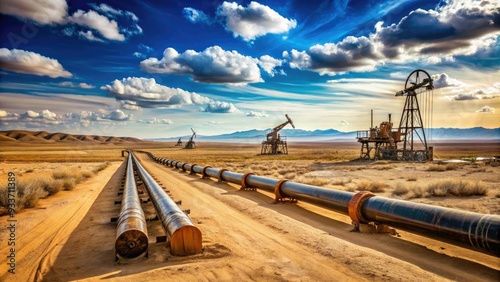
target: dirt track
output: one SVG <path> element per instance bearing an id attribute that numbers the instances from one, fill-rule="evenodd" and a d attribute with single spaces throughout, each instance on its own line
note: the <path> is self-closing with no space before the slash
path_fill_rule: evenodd
<path id="1" fill-rule="evenodd" d="M 42 278 L 47 281 L 88 280 L 107 279 L 116 280 L 155 281 L 164 280 L 166 276 L 175 281 L 333 281 L 387 280 L 420 281 L 456 280 L 467 281 L 499 281 L 500 259 L 398 230 L 401 237 L 378 234 L 352 233 L 349 217 L 304 203 L 292 204 L 274 204 L 270 194 L 262 191 L 239 191 L 237 186 L 218 183 L 212 179 L 204 179 L 153 163 L 143 154 L 138 154 L 143 164 L 173 196 L 175 200 L 182 200 L 182 208 L 191 210 L 190 216 L 203 233 L 204 254 L 188 257 L 170 257 L 166 243 L 154 243 L 155 236 L 164 235 L 159 222 L 147 223 L 150 238 L 149 259 L 115 264 L 113 250 L 116 227 L 109 219 L 118 215 L 120 205 L 114 205 L 124 167 L 119 163 L 114 163 L 99 175 L 70 192 L 58 195 L 43 202 L 45 209 L 28 211 L 18 215 L 18 271 L 16 275 L 5 274 L 0 277 L 1 281 L 25 281 Z M 153 217 L 153 207 L 149 204 L 144 207 L 147 217 Z M 1 254 L 5 253 L 6 242 L 1 241 Z M 0 273 L 5 273 L 7 265 L 1 264 Z M 0 238 L 6 238 L 2 229 Z"/>

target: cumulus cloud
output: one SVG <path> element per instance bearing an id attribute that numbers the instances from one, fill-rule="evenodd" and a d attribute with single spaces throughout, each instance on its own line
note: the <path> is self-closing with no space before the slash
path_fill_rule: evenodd
<path id="1" fill-rule="evenodd" d="M 277 73 L 276 68 L 282 65 L 283 60 L 276 59 L 268 55 L 265 55 L 260 57 L 259 63 L 258 63 L 261 68 L 272 77 Z M 285 74 L 282 71 L 281 74 Z"/>
<path id="2" fill-rule="evenodd" d="M 235 107 L 232 103 L 223 102 L 219 101 L 210 101 L 212 102 L 208 103 L 207 107 L 203 109 L 201 109 L 201 111 L 213 113 L 233 113 L 241 111 Z"/>
<path id="3" fill-rule="evenodd" d="M 125 37 L 122 33 L 121 35 L 117 22 L 114 20 L 110 20 L 106 17 L 92 10 L 86 12 L 82 10 L 77 10 L 73 15 L 68 17 L 68 21 L 79 25 L 94 29 L 107 39 L 111 40 L 124 41 Z"/>
<path id="4" fill-rule="evenodd" d="M 187 7 L 183 9 L 183 14 L 185 18 L 189 21 L 193 23 L 201 23 L 211 25 L 213 22 L 213 20 L 201 10 L 196 9 L 189 7 Z"/>
<path id="5" fill-rule="evenodd" d="M 433 81 L 433 85 L 435 89 L 438 89 L 453 86 L 463 86 L 466 84 L 454 78 L 450 78 L 448 74 L 444 73 L 440 73 L 442 74 L 437 74 L 431 75 L 431 77 Z"/>
<path id="6" fill-rule="evenodd" d="M 333 43 L 329 43 L 322 45 L 317 44 L 313 46 L 307 51 L 298 51 L 294 49 L 290 52 L 284 51 L 283 56 L 292 68 L 313 70 L 322 74 L 336 75 L 345 73 L 349 71 L 355 71 L 360 72 L 373 71 L 380 62 L 382 57 L 377 50 L 377 46 L 368 37 L 357 37 L 349 36 L 337 44 Z"/>
<path id="7" fill-rule="evenodd" d="M 488 106 L 483 106 L 481 109 L 476 111 L 477 112 L 489 112 L 494 113 L 495 111 L 496 110 L 492 107 Z"/>
<path id="8" fill-rule="evenodd" d="M 235 51 L 226 51 L 218 46 L 212 46 L 199 53 L 193 50 L 188 50 L 181 54 L 172 48 L 168 48 L 164 51 L 162 59 L 150 58 L 143 61 L 140 64 L 141 69 L 150 73 L 181 74 L 188 74 L 192 76 L 195 81 L 211 83 L 243 84 L 262 81 L 260 70 L 258 66 L 259 60 L 248 56 L 244 56 Z"/>
<path id="9" fill-rule="evenodd" d="M 113 18 L 116 18 L 124 16 L 129 18 L 133 21 L 137 22 L 139 20 L 137 16 L 133 13 L 129 11 L 125 11 L 117 9 L 114 8 L 104 3 L 99 4 L 99 5 L 92 3 L 90 4 L 89 4 L 93 9 L 106 15 Z"/>
<path id="10" fill-rule="evenodd" d="M 251 111 L 247 113 L 246 116 L 257 118 L 257 119 L 265 117 L 269 117 L 269 115 L 264 111 L 260 112 L 256 111 Z"/>
<path id="11" fill-rule="evenodd" d="M 210 98 L 195 93 L 182 90 L 178 88 L 172 88 L 158 84 L 156 82 L 154 78 L 144 78 L 131 77 L 120 80 L 114 80 L 111 84 L 101 87 L 102 90 L 107 90 L 110 96 L 114 97 L 119 101 L 127 101 L 128 104 L 146 108 L 155 108 L 170 107 L 188 104 L 206 104 L 212 101 Z"/>
<path id="12" fill-rule="evenodd" d="M 478 89 L 470 91 L 466 91 L 462 89 L 458 90 L 464 92 L 457 95 L 451 97 L 452 100 L 458 101 L 471 100 L 490 99 L 499 98 L 500 96 L 500 83 L 496 83 L 491 86 L 486 88 Z"/>
<path id="13" fill-rule="evenodd" d="M 81 125 L 88 126 L 96 122 L 122 122 L 131 120 L 131 116 L 118 109 L 110 111 L 104 111 L 95 112 L 83 111 L 79 113 L 73 113 L 57 114 L 47 109 L 40 112 L 29 110 L 20 114 L 7 112 L 3 110 L 0 110 L 0 122 L 5 124 L 5 122 L 20 123 L 27 126 L 40 124 L 55 125 L 66 124 L 70 126 Z"/>
<path id="14" fill-rule="evenodd" d="M 64 81 L 66 82 L 62 82 L 58 84 L 61 86 L 73 88 L 92 89 L 95 88 L 93 85 L 85 83 L 73 84 L 75 83 L 68 81 Z"/>
<path id="15" fill-rule="evenodd" d="M 25 0 L 2 0 L 2 4 L 0 6 L 0 13 L 14 16 L 26 20 L 32 21 L 39 24 L 63 24 L 66 20 L 68 6 L 66 0 L 39 0 L 35 1 Z"/>
<path id="16" fill-rule="evenodd" d="M 387 63 L 398 63 L 421 62 L 429 64 L 434 64 L 454 60 L 456 56 L 468 56 L 490 48 L 495 45 L 500 34 L 500 10 L 496 1 L 476 0 L 467 1 L 459 0 L 442 1 L 435 9 L 427 10 L 418 9 L 411 12 L 396 23 L 386 26 L 381 21 L 375 25 L 375 31 L 368 36 L 354 37 L 350 36 L 337 43 L 329 43 L 313 46 L 305 51 L 292 50 L 283 52 L 283 56 L 289 63 L 292 68 L 305 69 L 331 75 L 340 74 L 351 71 L 359 72 L 375 70 L 377 66 Z"/>
<path id="17" fill-rule="evenodd" d="M 142 109 L 141 107 L 137 105 L 137 102 L 133 101 L 126 100 L 122 100 L 121 102 L 120 100 L 120 108 L 133 111 L 141 111 Z"/>
<path id="18" fill-rule="evenodd" d="M 0 48 L 0 68 L 18 73 L 31 74 L 41 76 L 48 76 L 53 78 L 60 77 L 70 77 L 73 75 L 64 69 L 63 67 L 57 60 L 40 55 L 40 54 L 28 51 L 15 49 L 10 50 L 6 48 Z"/>
<path id="19" fill-rule="evenodd" d="M 250 41 L 260 36 L 268 34 L 278 34 L 287 33 L 290 29 L 295 28 L 297 24 L 296 20 L 285 18 L 269 7 L 253 1 L 246 7 L 244 7 L 235 2 L 225 2 L 219 6 L 216 12 L 217 17 L 223 21 L 225 29 L 233 33 L 234 37 L 240 36 L 246 41 Z"/>

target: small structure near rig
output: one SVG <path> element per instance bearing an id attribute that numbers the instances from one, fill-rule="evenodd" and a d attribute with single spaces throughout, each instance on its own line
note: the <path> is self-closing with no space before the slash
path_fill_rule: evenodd
<path id="1" fill-rule="evenodd" d="M 421 96 L 423 101 L 422 106 L 428 129 L 431 127 L 432 117 L 433 80 L 427 72 L 418 68 L 410 74 L 406 80 L 404 90 L 398 91 L 395 96 L 406 96 L 406 100 L 398 129 L 393 130 L 393 125 L 391 121 L 391 116 L 389 113 L 389 121 L 380 123 L 380 128 L 373 126 L 373 110 L 372 113 L 370 131 L 357 131 L 357 138 L 361 145 L 361 151 L 360 158 L 372 160 L 378 159 L 412 161 L 427 161 L 433 159 L 433 148 L 428 146 L 426 136 L 424 122 L 421 113 L 421 106 L 417 98 L 417 94 Z M 402 142 L 402 148 L 398 148 L 398 142 Z"/>
<path id="2" fill-rule="evenodd" d="M 262 141 L 262 145 L 261 152 L 262 155 L 283 154 L 288 154 L 287 142 L 285 136 L 280 136 L 279 131 L 289 124 L 294 128 L 295 127 L 292 121 L 286 113 L 285 116 L 287 121 L 273 128 L 273 130 L 266 135 L 266 140 Z"/>
<path id="3" fill-rule="evenodd" d="M 179 138 L 175 146 L 182 146 L 183 144 L 181 140 L 181 138 Z"/>
<path id="4" fill-rule="evenodd" d="M 186 143 L 185 147 L 183 148 L 186 149 L 195 149 L 196 147 L 195 141 L 192 140 L 196 137 L 196 133 L 191 127 L 192 133 L 193 131 L 192 135 Z"/>

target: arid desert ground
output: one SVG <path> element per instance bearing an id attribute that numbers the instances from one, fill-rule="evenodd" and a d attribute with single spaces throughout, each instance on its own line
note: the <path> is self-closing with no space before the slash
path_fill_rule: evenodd
<path id="1" fill-rule="evenodd" d="M 500 214 L 500 163 L 477 161 L 462 163 L 444 161 L 466 158 L 500 156 L 499 142 L 438 142 L 434 144 L 437 161 L 425 163 L 412 163 L 385 161 L 351 161 L 359 156 L 359 144 L 355 142 L 289 143 L 289 155 L 260 156 L 260 144 L 214 143 L 197 142 L 198 149 L 186 150 L 174 146 L 175 142 L 164 143 L 146 142 L 112 142 L 104 143 L 87 141 L 50 142 L 13 141 L 0 143 L 0 187 L 6 187 L 9 172 L 13 172 L 18 183 L 22 183 L 25 191 L 37 189 L 29 183 L 45 186 L 31 199 L 16 198 L 26 206 L 15 210 L 15 274 L 9 273 L 8 257 L 10 252 L 8 227 L 0 229 L 0 281 L 69 281 L 73 280 L 146 281 L 458 281 L 500 281 L 500 258 L 443 241 L 430 235 L 425 236 L 397 229 L 397 235 L 350 232 L 352 225 L 348 216 L 304 202 L 274 204 L 272 193 L 264 191 L 240 191 L 238 185 L 222 183 L 158 164 L 142 153 L 136 154 L 143 165 L 170 193 L 175 200 L 182 200 L 181 208 L 191 210 L 189 215 L 203 235 L 203 254 L 178 258 L 170 254 L 167 243 L 156 243 L 155 238 L 165 233 L 158 221 L 148 222 L 149 240 L 149 258 L 115 262 L 114 249 L 117 225 L 109 220 L 119 214 L 120 206 L 115 204 L 125 166 L 121 154 L 122 149 L 139 149 L 151 152 L 156 156 L 243 173 L 247 172 L 335 189 L 350 191 L 368 190 L 378 195 L 486 214 Z M 471 196 L 457 196 L 442 187 L 462 185 L 465 192 L 473 191 Z M 2 226 L 8 226 L 8 211 L 0 208 Z M 154 209 L 150 203 L 143 206 L 147 217 L 154 217 Z"/>

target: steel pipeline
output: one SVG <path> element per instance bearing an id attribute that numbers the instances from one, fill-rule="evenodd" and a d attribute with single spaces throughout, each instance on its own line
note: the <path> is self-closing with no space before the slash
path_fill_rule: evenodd
<path id="1" fill-rule="evenodd" d="M 285 181 L 251 174 L 244 174 L 186 163 L 182 163 L 174 160 L 160 159 L 149 153 L 152 159 L 165 165 L 182 169 L 191 173 L 201 174 L 205 177 L 214 177 L 220 180 L 248 187 L 258 188 L 274 192 L 278 200 L 284 198 L 291 198 L 319 205 L 349 215 L 354 222 L 361 223 L 374 222 L 380 224 L 385 224 L 421 233 L 425 235 L 431 233 L 444 239 L 462 243 L 461 245 L 476 250 L 495 255 L 500 257 L 500 216 L 475 213 L 453 209 L 376 196 L 370 193 L 364 192 L 356 193 L 336 190 L 289 181 Z"/>
<path id="2" fill-rule="evenodd" d="M 138 161 L 132 153 L 133 160 L 137 168 L 138 173 L 146 188 L 168 238 L 170 243 L 171 254 L 179 256 L 196 254 L 202 252 L 202 235 L 199 229 L 193 224 L 191 220 L 177 205 L 157 183 Z"/>
<path id="3" fill-rule="evenodd" d="M 141 206 L 141 202 L 138 193 L 135 181 L 131 154 L 129 153 L 127 160 L 127 164 L 125 180 L 121 205 L 121 210 L 118 219 L 115 247 L 116 253 L 118 257 L 127 258 L 134 258 L 147 253 L 148 247 L 148 236 L 145 216 Z"/>

